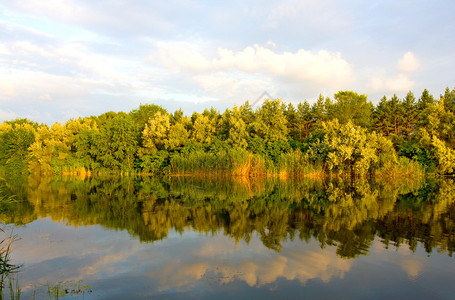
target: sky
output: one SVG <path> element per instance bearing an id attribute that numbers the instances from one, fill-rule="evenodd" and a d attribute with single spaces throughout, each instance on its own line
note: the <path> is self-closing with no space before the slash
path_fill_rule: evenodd
<path id="1" fill-rule="evenodd" d="M 235 1 L 65 0 L 0 0 L 0 122 L 17 118 L 26 118 L 42 123 L 64 122 L 72 118 L 101 114 L 110 111 L 131 111 L 143 104 L 157 104 L 172 112 L 180 108 L 187 114 L 213 107 L 221 112 L 236 105 L 241 105 L 247 100 L 253 102 L 266 91 L 271 96 L 294 104 L 306 100 L 312 103 L 321 95 L 331 97 L 339 90 L 352 90 L 366 95 L 375 105 L 384 94 L 389 97 L 396 93 L 402 99 L 410 89 L 417 97 L 427 88 L 437 99 L 446 87 L 455 88 L 455 1 L 386 0 L 382 1 L 349 0 L 303 1 L 262 1 L 240 0 Z"/>

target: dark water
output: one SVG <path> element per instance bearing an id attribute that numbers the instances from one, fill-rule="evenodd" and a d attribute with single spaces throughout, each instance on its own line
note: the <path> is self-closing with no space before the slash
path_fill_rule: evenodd
<path id="1" fill-rule="evenodd" d="M 3 185 L 7 192 L 16 196 L 20 203 L 1 217 L 20 239 L 14 243 L 12 254 L 13 261 L 23 265 L 15 276 L 21 286 L 21 299 L 49 299 L 48 293 L 67 293 L 67 299 L 140 299 L 144 298 L 171 299 L 214 299 L 290 299 L 313 298 L 322 299 L 382 298 L 455 299 L 455 264 L 452 255 L 455 249 L 455 182 L 451 179 L 427 179 L 419 181 L 392 180 L 388 182 L 287 180 L 269 179 L 264 180 L 172 178 L 54 178 L 5 178 Z"/>

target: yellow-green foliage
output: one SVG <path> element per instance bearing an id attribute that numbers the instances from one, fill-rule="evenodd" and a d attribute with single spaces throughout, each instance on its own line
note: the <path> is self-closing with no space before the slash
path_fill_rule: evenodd
<path id="1" fill-rule="evenodd" d="M 164 150 L 168 144 L 168 138 L 170 127 L 170 120 L 168 114 L 163 114 L 160 112 L 156 112 L 154 116 L 145 124 L 145 128 L 142 132 L 143 147 L 147 149 L 150 153 L 154 153 L 159 150 Z"/>
<path id="2" fill-rule="evenodd" d="M 448 148 L 444 142 L 440 140 L 435 136 L 433 136 L 432 141 L 432 146 L 434 147 L 435 151 L 434 150 L 435 154 L 437 160 L 438 168 L 437 168 L 440 173 L 445 174 L 449 174 L 454 172 L 455 166 L 455 151 L 452 149 Z"/>
<path id="3" fill-rule="evenodd" d="M 340 124 L 336 118 L 335 120 L 324 123 L 323 127 L 326 132 L 324 142 L 328 147 L 327 162 L 329 170 L 345 172 L 350 172 L 351 174 L 362 175 L 367 173 L 370 169 L 371 165 L 375 163 L 379 160 L 376 142 L 377 140 L 376 135 L 367 134 L 366 130 L 349 122 L 345 124 Z"/>
<path id="4" fill-rule="evenodd" d="M 215 128 L 212 123 L 208 117 L 202 114 L 195 114 L 197 115 L 193 125 L 192 139 L 197 142 L 204 143 L 210 143 L 213 138 L 213 135 L 215 131 Z"/>
<path id="5" fill-rule="evenodd" d="M 419 173 L 424 169 L 434 173 L 449 174 L 454 173 L 455 121 L 455 91 L 446 90 L 445 95 L 436 101 L 426 89 L 417 101 L 410 91 L 402 101 L 395 95 L 391 98 L 383 97 L 376 109 L 367 98 L 352 91 L 340 91 L 334 95 L 334 101 L 321 95 L 315 103 L 304 101 L 295 106 L 277 99 L 266 100 L 262 106 L 254 110 L 248 102 L 239 107 L 235 106 L 221 114 L 213 108 L 186 117 L 181 109 L 171 113 L 156 105 L 143 105 L 129 113 L 111 111 L 98 116 L 70 120 L 64 124 L 42 125 L 23 119 L 3 122 L 0 126 L 0 168 L 9 172 L 23 172 L 27 169 L 36 173 L 112 172 L 116 173 L 223 172 L 254 176 L 263 175 L 285 176 L 298 174 L 323 173 L 357 176 L 411 174 L 413 170 Z"/>

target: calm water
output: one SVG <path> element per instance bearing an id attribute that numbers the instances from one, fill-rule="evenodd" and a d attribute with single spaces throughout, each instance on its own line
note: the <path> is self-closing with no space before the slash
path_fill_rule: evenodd
<path id="1" fill-rule="evenodd" d="M 3 186 L 21 202 L 1 217 L 20 239 L 14 243 L 12 255 L 14 262 L 23 265 L 16 275 L 22 291 L 21 299 L 48 299 L 47 291 L 68 291 L 68 299 L 209 298 L 229 299 L 364 298 L 455 299 L 455 264 L 452 255 L 455 248 L 455 182 L 451 179 L 430 179 L 414 182 L 399 180 L 377 183 L 364 181 L 348 182 L 337 181 L 325 182 L 268 179 L 264 180 L 171 178 L 55 178 L 7 178 Z"/>

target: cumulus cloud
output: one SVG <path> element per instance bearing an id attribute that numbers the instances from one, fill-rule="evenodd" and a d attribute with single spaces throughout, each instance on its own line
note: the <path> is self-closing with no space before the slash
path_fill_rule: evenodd
<path id="1" fill-rule="evenodd" d="M 219 48 L 215 57 L 209 57 L 202 55 L 200 50 L 192 44 L 184 43 L 176 43 L 172 44 L 164 43 L 158 44 L 158 60 L 168 69 L 175 72 L 180 72 L 185 71 L 197 74 L 207 72 L 214 72 L 218 71 L 229 72 L 236 72 L 252 74 L 256 73 L 267 76 L 284 78 L 298 82 L 305 81 L 314 83 L 327 85 L 331 87 L 339 87 L 353 80 L 351 66 L 346 60 L 342 58 L 340 53 L 333 53 L 323 50 L 316 52 L 309 51 L 301 49 L 296 52 L 277 52 L 259 45 L 249 46 L 239 52 L 224 48 Z M 151 61 L 157 59 L 154 55 L 147 60 Z"/>
<path id="2" fill-rule="evenodd" d="M 405 92 L 411 90 L 416 83 L 409 78 L 409 73 L 415 71 L 420 66 L 418 61 L 412 52 L 406 52 L 401 59 L 399 59 L 396 65 L 396 69 L 401 72 L 394 76 L 389 74 L 389 72 L 382 70 L 379 75 L 377 75 L 371 78 L 368 87 L 374 91 L 389 92 Z"/>
<path id="3" fill-rule="evenodd" d="M 403 56 L 397 63 L 397 69 L 402 72 L 412 72 L 416 70 L 420 66 L 419 62 L 412 52 L 408 52 L 403 55 Z"/>
<path id="4" fill-rule="evenodd" d="M 369 87 L 375 91 L 379 91 L 384 90 L 382 91 L 397 92 L 402 92 L 409 91 L 416 83 L 412 81 L 404 74 L 399 74 L 395 77 L 390 78 L 386 77 L 374 77 L 370 80 Z"/>

